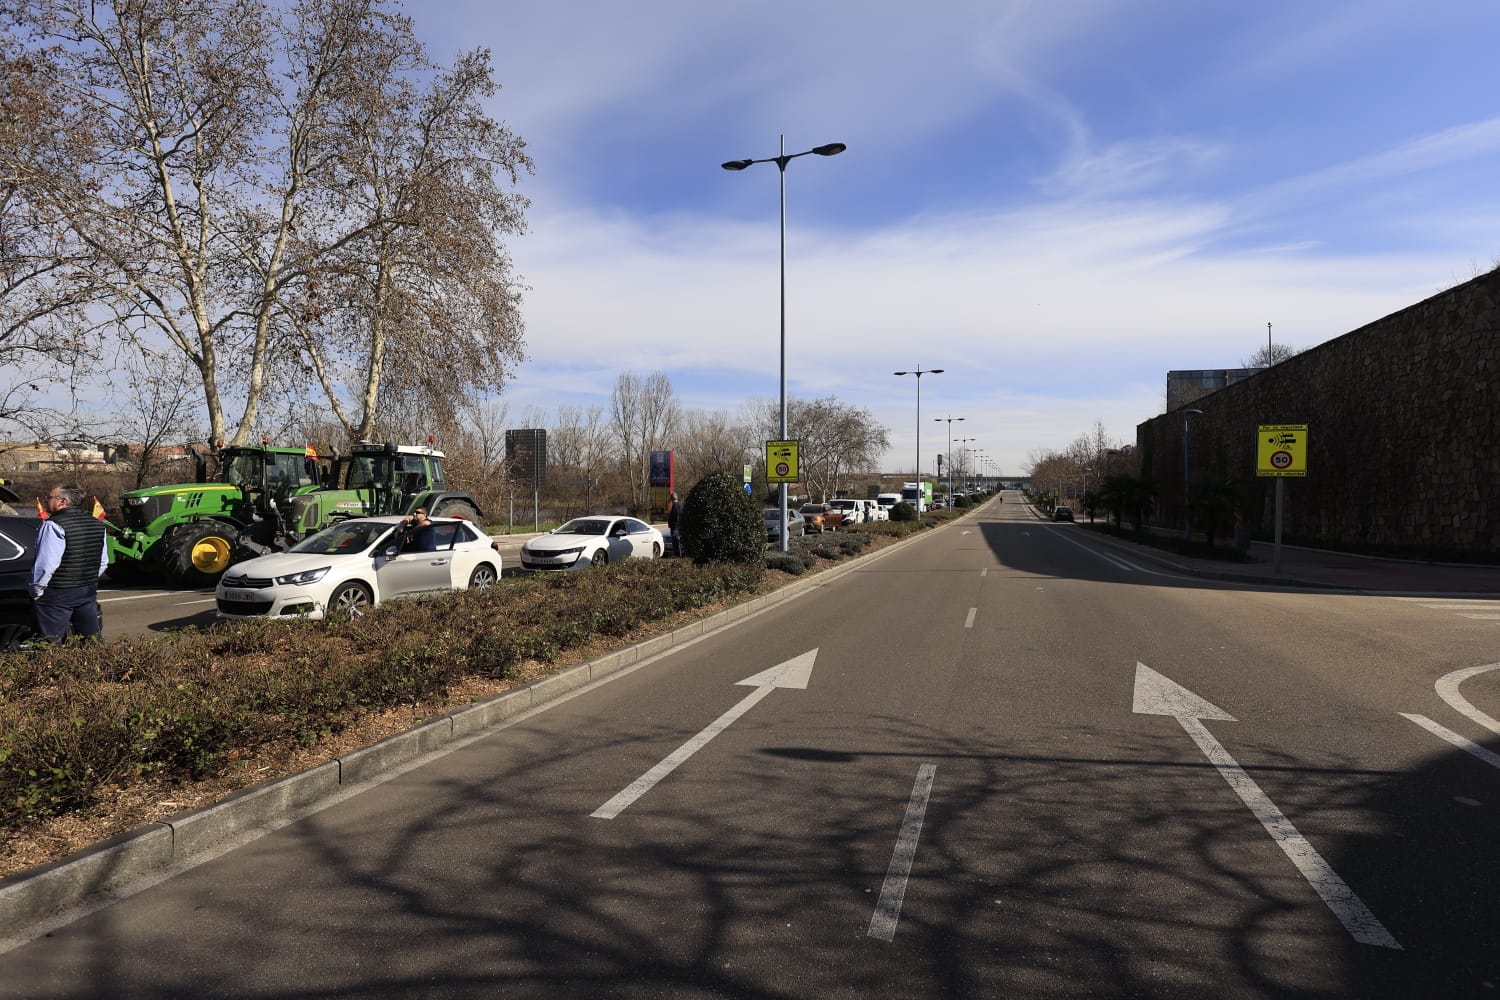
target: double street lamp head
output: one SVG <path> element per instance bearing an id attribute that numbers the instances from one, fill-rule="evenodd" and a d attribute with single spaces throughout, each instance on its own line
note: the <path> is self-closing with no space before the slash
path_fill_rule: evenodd
<path id="1" fill-rule="evenodd" d="M 923 374 L 942 373 L 944 369 L 930 369 L 928 370 L 902 371 L 894 372 L 893 375 L 902 376 L 909 374 L 916 375 L 919 379 Z"/>
<path id="2" fill-rule="evenodd" d="M 776 157 L 760 159 L 741 159 L 728 161 L 721 164 L 723 169 L 734 171 L 742 170 L 756 163 L 767 162 L 776 162 L 780 168 L 784 170 L 786 162 L 795 157 L 813 154 L 821 156 L 832 156 L 844 152 L 848 147 L 840 141 L 821 145 L 800 153 L 786 154 Z"/>

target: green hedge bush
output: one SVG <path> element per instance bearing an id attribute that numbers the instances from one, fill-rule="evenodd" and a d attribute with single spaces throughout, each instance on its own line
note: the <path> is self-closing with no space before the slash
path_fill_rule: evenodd
<path id="1" fill-rule="evenodd" d="M 236 622 L 139 641 L 72 643 L 43 650 L 0 654 L 0 830 L 13 830 L 90 805 L 104 787 L 152 775 L 189 780 L 214 773 L 265 744 L 281 741 L 308 743 L 345 728 L 362 715 L 440 694 L 469 672 L 505 679 L 527 660 L 548 661 L 599 636 L 620 637 L 638 626 L 759 588 L 764 562 L 695 566 L 686 560 L 628 560 L 596 570 L 507 580 L 489 589 L 383 604 L 353 622 Z"/>
<path id="2" fill-rule="evenodd" d="M 741 481 L 728 473 L 718 472 L 704 477 L 688 492 L 679 524 L 683 533 L 684 551 L 696 564 L 715 563 L 759 564 L 765 549 L 766 529 L 761 510 L 744 490 Z"/>

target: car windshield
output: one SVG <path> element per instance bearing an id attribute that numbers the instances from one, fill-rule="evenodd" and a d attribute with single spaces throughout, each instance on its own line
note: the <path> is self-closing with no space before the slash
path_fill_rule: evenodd
<path id="1" fill-rule="evenodd" d="M 569 535 L 601 536 L 607 534 L 611 523 L 610 520 L 583 518 L 572 520 L 553 530 L 552 534 Z"/>
<path id="2" fill-rule="evenodd" d="M 357 554 L 367 549 L 382 535 L 391 530 L 392 524 L 360 520 L 352 520 L 337 523 L 314 534 L 291 547 L 290 552 L 326 554 Z"/>

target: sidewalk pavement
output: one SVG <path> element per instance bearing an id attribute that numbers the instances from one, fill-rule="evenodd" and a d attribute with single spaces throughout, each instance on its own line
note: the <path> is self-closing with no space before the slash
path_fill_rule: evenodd
<path id="1" fill-rule="evenodd" d="M 1274 572 L 1274 544 L 1253 541 L 1249 561 L 1241 563 L 1191 557 L 1135 543 L 1119 536 L 1094 535 L 1107 543 L 1128 550 L 1134 557 L 1192 576 L 1248 583 L 1341 590 L 1366 593 L 1415 595 L 1438 594 L 1500 597 L 1500 565 L 1440 563 L 1376 557 L 1282 544 L 1279 572 Z"/>

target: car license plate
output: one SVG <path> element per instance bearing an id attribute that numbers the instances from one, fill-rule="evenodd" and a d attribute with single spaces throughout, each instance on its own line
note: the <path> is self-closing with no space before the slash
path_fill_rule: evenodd
<path id="1" fill-rule="evenodd" d="M 225 600 L 240 602 L 253 602 L 258 599 L 258 595 L 255 591 L 249 590 L 245 590 L 225 589 L 224 596 Z"/>

